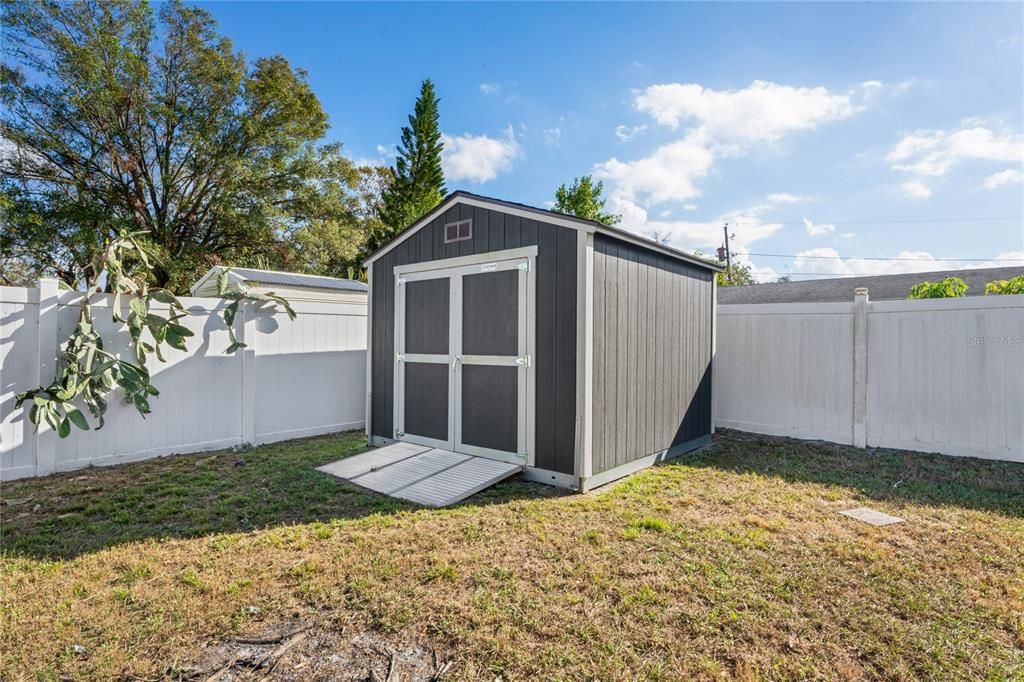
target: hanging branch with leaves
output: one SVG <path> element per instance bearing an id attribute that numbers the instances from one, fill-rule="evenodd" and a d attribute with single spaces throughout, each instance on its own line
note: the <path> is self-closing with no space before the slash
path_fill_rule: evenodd
<path id="1" fill-rule="evenodd" d="M 246 300 L 257 302 L 272 302 L 282 306 L 291 320 L 295 319 L 296 314 L 288 301 L 284 298 L 272 292 L 262 293 L 248 291 L 244 289 L 233 291 L 228 291 L 230 268 L 226 268 L 218 274 L 218 293 L 220 297 L 233 301 L 223 310 L 223 318 L 227 327 L 231 342 L 225 353 L 233 353 L 238 349 L 246 347 L 245 343 L 238 341 L 234 331 L 234 321 L 239 309 L 240 303 Z"/>
<path id="2" fill-rule="evenodd" d="M 50 384 L 16 394 L 16 408 L 30 401 L 29 419 L 37 429 L 44 420 L 62 438 L 67 437 L 73 425 L 83 429 L 90 428 L 87 419 L 76 403 L 84 405 L 97 422 L 96 429 L 103 427 L 108 393 L 120 387 L 125 403 L 131 403 L 143 417 L 151 411 L 150 398 L 159 395 L 147 366 L 148 356 L 155 355 L 159 361 L 166 362 L 162 349 L 164 345 L 187 352 L 187 340 L 194 333 L 179 322 L 188 312 L 174 294 L 163 288 L 149 286 L 145 278 L 157 261 L 139 240 L 143 232 L 122 232 L 95 255 L 88 269 L 88 287 L 79 304 L 79 319 L 59 358 L 55 377 Z M 112 320 L 127 324 L 134 363 L 106 350 L 94 322 L 93 299 L 105 289 L 112 291 Z M 246 346 L 235 337 L 234 321 L 242 301 L 273 302 L 283 307 L 291 320 L 297 316 L 287 300 L 271 292 L 265 294 L 243 291 L 228 292 L 226 269 L 219 277 L 220 296 L 233 301 L 221 312 L 232 342 L 225 351 L 230 354 Z M 122 316 L 121 296 L 131 296 L 127 318 Z M 128 275 L 129 265 L 142 264 L 141 275 Z M 154 307 L 153 303 L 166 304 L 166 315 Z"/>

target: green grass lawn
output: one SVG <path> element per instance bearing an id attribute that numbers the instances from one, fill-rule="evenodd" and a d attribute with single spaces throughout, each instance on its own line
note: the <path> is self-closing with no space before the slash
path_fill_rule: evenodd
<path id="1" fill-rule="evenodd" d="M 422 509 L 349 486 L 312 468 L 364 449 L 362 434 L 345 434 L 271 445 L 244 452 L 181 456 L 3 484 L 0 494 L 0 679 L 147 679 L 178 676 L 192 665 L 204 645 L 296 618 L 333 632 L 373 632 L 435 648 L 453 660 L 450 677 L 472 679 L 630 679 L 757 678 L 1024 679 L 1024 465 L 871 450 L 721 432 L 711 447 L 582 497 L 519 481 L 504 483 L 451 510 Z M 838 510 L 867 505 L 904 517 L 908 523 L 875 529 L 839 515 Z"/>

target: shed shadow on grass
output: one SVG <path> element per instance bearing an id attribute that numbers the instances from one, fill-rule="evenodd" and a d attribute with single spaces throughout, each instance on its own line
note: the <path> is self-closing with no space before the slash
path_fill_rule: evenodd
<path id="1" fill-rule="evenodd" d="M 423 509 L 416 505 L 368 491 L 319 471 L 315 467 L 367 450 L 363 432 L 351 432 L 266 445 L 238 452 L 228 450 L 166 457 L 110 467 L 94 467 L 50 476 L 4 483 L 0 489 L 0 549 L 4 554 L 43 560 L 69 559 L 115 545 L 155 538 L 190 538 L 223 533 L 247 532 L 269 527 L 360 518 Z M 476 495 L 458 506 L 500 504 L 511 500 L 555 495 L 554 489 L 513 479 Z"/>
<path id="2" fill-rule="evenodd" d="M 777 477 L 788 482 L 833 485 L 854 489 L 867 499 L 894 504 L 909 503 L 934 506 L 954 506 L 1013 517 L 1024 517 L 1024 464 L 890 449 L 861 449 L 831 443 L 762 435 L 725 429 L 717 430 L 711 446 L 675 461 L 691 466 L 711 467 L 743 474 Z"/>

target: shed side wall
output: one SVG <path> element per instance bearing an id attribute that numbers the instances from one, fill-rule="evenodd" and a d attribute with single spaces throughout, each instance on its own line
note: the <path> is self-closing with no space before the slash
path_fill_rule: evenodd
<path id="1" fill-rule="evenodd" d="M 593 473 L 597 474 L 711 433 L 711 382 L 713 291 L 713 272 L 598 233 L 594 246 Z"/>
<path id="2" fill-rule="evenodd" d="M 533 362 L 536 384 L 536 406 L 535 467 L 573 475 L 574 464 L 576 403 L 576 313 L 577 239 L 575 230 L 480 207 L 457 204 L 373 263 L 371 434 L 387 438 L 393 437 L 394 335 L 394 266 L 418 263 L 534 245 L 538 247 L 536 266 L 536 335 Z M 444 243 L 444 224 L 472 217 L 472 239 L 448 244 Z"/>

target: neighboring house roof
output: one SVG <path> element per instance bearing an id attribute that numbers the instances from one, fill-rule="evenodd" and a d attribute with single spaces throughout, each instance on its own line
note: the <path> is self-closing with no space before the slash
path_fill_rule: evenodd
<path id="1" fill-rule="evenodd" d="M 864 287 L 868 289 L 869 300 L 890 300 L 905 299 L 914 285 L 924 281 L 937 281 L 949 277 L 959 277 L 968 284 L 967 296 L 984 295 L 986 283 L 996 280 L 1001 280 L 1024 274 L 1024 262 L 1020 266 L 938 271 L 888 275 L 847 277 L 727 287 L 718 287 L 718 304 L 744 304 L 853 301 L 854 289 Z"/>
<path id="2" fill-rule="evenodd" d="M 353 280 L 289 272 L 271 271 L 237 267 L 230 267 L 230 274 L 242 281 L 268 285 L 276 285 L 351 292 L 367 292 L 368 288 L 365 283 Z M 189 289 L 194 293 L 211 277 L 216 277 L 224 270 L 226 266 L 214 266 Z"/>
<path id="3" fill-rule="evenodd" d="M 433 209 L 421 217 L 365 259 L 364 265 L 370 264 L 456 204 L 461 203 L 486 207 L 490 206 L 505 212 L 536 215 L 537 219 L 552 224 L 604 234 L 633 243 L 678 259 L 716 271 L 725 269 L 718 262 L 707 260 L 622 229 L 594 221 L 562 213 L 458 190 L 449 194 Z"/>

